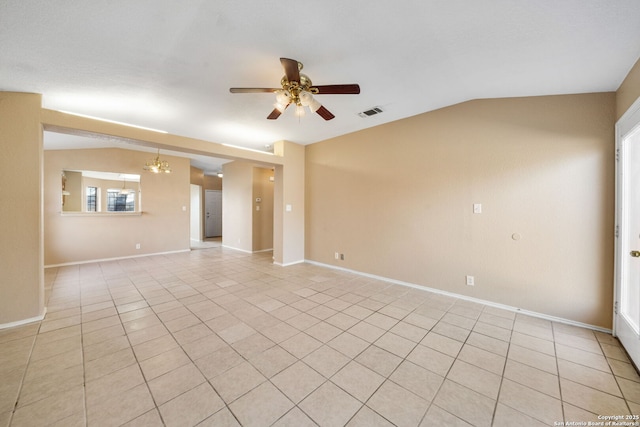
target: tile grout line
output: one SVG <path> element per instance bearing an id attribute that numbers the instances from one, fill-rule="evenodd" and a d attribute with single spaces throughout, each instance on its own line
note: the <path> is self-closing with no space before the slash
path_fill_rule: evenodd
<path id="1" fill-rule="evenodd" d="M 88 426 L 89 422 L 88 404 L 87 397 L 87 389 L 86 366 L 86 362 L 84 340 L 84 323 L 82 318 L 83 314 L 82 309 L 83 306 L 82 301 L 83 289 L 80 274 L 78 280 L 79 295 L 80 317 L 80 341 L 82 362 L 83 382 L 83 394 L 84 416 L 85 426 Z"/>
<path id="2" fill-rule="evenodd" d="M 33 341 L 27 357 L 27 363 L 25 366 L 16 395 L 14 404 L 12 409 L 11 409 L 8 426 L 12 425 L 15 413 L 18 409 L 18 404 L 19 404 L 22 391 L 28 370 L 31 363 L 31 358 L 35 347 L 38 334 L 42 325 L 42 321 L 38 321 L 39 325 L 36 332 L 33 336 Z"/>
<path id="3" fill-rule="evenodd" d="M 197 317 L 200 323 L 205 325 L 214 335 L 219 337 L 218 334 L 209 327 L 186 303 L 181 301 L 191 296 L 182 297 L 178 298 L 179 293 L 175 293 L 170 289 L 174 288 L 175 283 L 180 283 L 187 284 L 191 290 L 196 291 L 197 294 L 202 296 L 208 301 L 215 303 L 212 299 L 206 296 L 199 288 L 192 285 L 191 284 L 188 279 L 183 279 L 183 278 L 187 271 L 191 271 L 191 269 L 183 265 L 179 266 L 177 262 L 171 264 L 173 265 L 167 271 L 173 276 L 175 281 L 165 282 L 156 282 L 167 292 L 171 295 L 174 301 L 178 301 L 182 307 L 186 308 L 188 311 L 190 313 Z M 359 288 L 351 289 L 350 292 L 358 289 L 362 289 L 363 297 L 358 303 L 349 303 L 352 304 L 348 307 L 358 304 L 363 301 L 370 299 L 374 301 L 380 302 L 385 304 L 384 306 L 374 311 L 374 313 L 379 312 L 384 308 L 395 304 L 393 303 L 399 301 L 401 297 L 397 297 L 389 302 L 387 298 L 380 298 L 380 301 L 371 297 L 378 295 L 386 295 L 385 290 L 390 289 L 388 290 L 393 290 L 393 284 L 385 287 L 375 287 L 373 291 L 364 296 L 364 290 L 363 288 L 367 286 L 367 284 L 362 284 Z M 354 357 L 346 356 L 349 359 L 347 363 L 355 362 L 362 364 L 355 359 L 370 348 L 374 346 L 377 341 L 383 336 L 389 333 L 396 335 L 402 338 L 405 338 L 401 335 L 398 335 L 390 330 L 397 324 L 404 321 L 408 315 L 415 312 L 417 308 L 424 304 L 424 301 L 421 304 L 413 308 L 400 319 L 396 319 L 396 318 L 392 316 L 396 321 L 395 325 L 387 329 L 383 327 L 384 331 L 382 335 L 372 342 L 367 341 L 368 345 Z M 405 355 L 401 359 L 397 366 L 387 375 L 383 375 L 384 379 L 382 383 L 375 390 L 352 416 L 350 419 L 352 419 L 358 414 L 371 398 L 380 388 L 384 383 L 390 379 L 394 372 L 396 372 L 400 365 L 408 361 L 407 357 L 419 346 L 421 341 L 416 341 L 410 340 L 413 344 L 411 350 Z M 515 328 L 513 327 L 517 318 L 514 318 L 514 322 L 511 329 L 509 331 L 509 339 L 507 343 L 507 353 L 505 357 L 505 362 L 502 368 L 502 373 L 498 390 L 498 394 L 496 397 L 496 403 L 494 406 L 492 417 L 492 421 L 495 420 L 495 416 L 497 411 L 497 406 L 499 402 L 500 394 L 502 391 L 502 385 L 505 377 L 504 374 L 506 370 L 506 364 L 509 359 L 508 358 L 509 352 L 512 346 L 512 341 Z M 240 260 L 236 265 L 235 260 L 234 262 L 232 271 L 225 273 L 230 277 L 236 274 L 243 274 L 247 273 L 247 269 L 251 270 L 249 271 L 259 272 L 264 275 L 269 275 L 274 278 L 280 279 L 280 276 L 275 275 L 271 276 L 262 265 L 254 268 L 248 267 L 243 267 Z M 252 295 L 258 294 L 257 293 L 251 294 L 245 294 L 241 296 L 240 295 L 244 290 L 257 289 L 262 289 L 263 284 L 253 285 L 244 285 L 244 283 L 253 282 L 253 279 L 245 282 L 241 281 L 240 285 L 245 289 L 237 289 L 236 292 L 229 292 L 225 295 L 237 295 L 240 300 L 260 309 L 257 305 L 252 302 L 250 302 L 246 299 Z M 562 410 L 563 418 L 565 418 L 564 411 L 564 401 L 562 397 L 562 390 L 559 384 L 560 380 L 557 351 L 557 343 L 555 339 L 555 335 L 556 331 L 554 327 L 554 323 L 551 323 L 552 334 L 553 338 L 554 357 L 558 376 L 558 384 L 560 395 L 560 402 Z M 82 333 L 84 330 L 84 322 L 81 321 L 81 336 L 82 351 L 83 359 L 82 358 L 83 368 L 84 383 L 83 385 L 84 389 L 85 421 L 86 423 L 88 419 L 87 406 L 86 383 L 86 374 L 85 365 L 86 361 L 84 355 L 84 336 Z M 444 376 L 444 380 L 443 381 L 435 392 L 434 397 L 426 408 L 425 413 L 423 413 L 421 420 L 424 420 L 429 410 L 432 406 L 437 406 L 433 402 L 438 394 L 452 367 L 455 362 L 459 359 L 460 352 L 459 350 L 451 365 L 448 369 Z M 480 319 L 484 311 L 488 308 L 485 306 L 478 317 L 476 317 L 474 324 L 467 335 L 464 342 L 462 342 L 461 350 L 466 344 L 476 347 L 476 346 L 470 343 L 469 340 L 473 332 L 474 334 L 474 327 L 480 323 Z M 455 302 L 453 302 L 446 311 L 435 324 L 426 330 L 425 338 L 429 334 L 433 333 L 437 335 L 437 332 L 433 332 L 433 329 L 438 323 L 443 322 L 449 324 L 446 320 L 443 320 L 444 315 L 448 313 L 457 314 L 450 311 L 455 305 Z M 232 348 L 234 352 L 240 356 L 242 360 L 248 362 L 252 366 L 254 365 L 250 360 L 249 356 L 245 356 L 237 351 L 234 346 L 223 340 L 225 344 Z M 137 283 L 130 278 L 131 283 L 142 297 L 147 303 L 153 312 L 153 307 L 149 303 L 149 301 L 143 292 L 139 292 L 141 288 L 139 288 Z M 173 332 L 166 327 L 165 322 L 160 319 L 161 324 L 167 329 L 167 332 L 173 339 L 177 341 L 174 334 L 188 328 L 183 328 L 178 331 Z M 144 372 L 142 372 L 143 378 L 147 386 L 147 389 L 151 396 L 154 402 L 155 407 L 161 418 L 162 419 L 159 409 L 157 405 L 149 388 Z M 40 328 L 39 326 L 38 332 L 34 338 L 29 356 L 28 363 L 31 363 L 31 356 L 35 347 Z M 323 376 L 324 380 L 321 384 L 301 400 L 301 402 L 305 400 L 309 395 L 319 388 L 324 384 L 331 381 L 331 377 L 327 378 Z M 113 291 L 115 290 L 110 288 L 111 284 L 107 283 L 105 285 L 109 291 L 110 296 L 115 308 L 117 312 L 117 307 L 113 298 Z M 288 290 L 285 292 L 291 292 L 290 289 L 294 289 L 291 284 L 283 286 L 283 284 L 278 284 L 278 289 Z M 298 405 L 292 402 L 293 404 L 293 408 L 283 414 L 277 419 L 280 419 L 287 415 L 292 409 L 297 408 L 304 413 L 305 413 Z M 265 382 L 269 382 L 277 389 L 282 392 L 272 381 L 273 377 L 279 373 L 272 375 L 271 378 L 265 376 L 266 378 Z M 316 372 L 314 368 L 306 364 L 303 359 L 293 355 L 296 360 L 297 361 L 293 363 L 301 362 Z M 322 289 L 318 292 L 328 291 L 336 287 L 326 287 L 318 285 L 317 289 Z M 200 373 L 206 378 L 200 369 L 195 363 L 191 356 L 187 353 L 188 359 L 193 363 Z M 265 383 L 263 381 L 261 384 L 244 393 L 242 396 L 236 397 L 234 401 L 254 390 L 261 385 Z M 308 328 L 302 331 L 298 330 L 296 334 L 300 333 L 304 333 L 308 337 L 315 338 L 307 332 Z M 126 272 L 126 266 L 122 266 L 121 269 L 127 277 L 131 277 L 131 272 Z M 228 404 L 222 399 L 227 409 L 233 417 L 237 417 L 230 409 Z M 296 273 L 296 276 L 287 276 L 286 281 L 295 282 L 294 277 L 297 277 L 298 273 Z M 129 346 L 133 351 L 133 346 L 129 340 L 129 336 L 126 330 L 124 332 L 127 337 L 127 339 Z M 255 331 L 255 333 L 260 335 L 264 337 L 265 335 L 261 331 L 256 329 L 252 327 Z M 120 324 L 124 329 L 124 324 L 122 321 L 121 313 L 117 313 L 119 317 Z M 206 379 L 207 382 L 219 396 L 218 391 L 214 388 L 209 379 Z M 25 368 L 25 372 L 22 379 L 21 388 L 22 388 L 26 374 L 28 368 Z M 609 358 L 605 356 L 607 360 L 610 371 L 612 372 L 611 364 Z M 303 280 L 307 281 L 310 279 L 302 274 L 299 275 Z M 369 324 L 366 320 L 368 317 L 364 319 L 357 319 L 358 323 L 365 322 Z M 344 334 L 347 330 L 338 327 L 340 334 Z M 332 324 L 328 322 L 327 323 L 327 319 L 323 319 L 315 318 L 319 319 L 319 323 L 322 322 L 329 324 Z M 317 340 L 321 342 L 321 346 L 328 346 L 327 342 L 321 340 Z M 282 348 L 278 343 L 266 337 L 270 341 L 272 341 L 275 346 Z M 133 352 L 135 360 L 138 365 L 140 365 L 137 355 Z M 623 393 L 623 397 L 628 409 L 629 407 L 629 403 Z M 343 312 L 346 308 L 341 309 L 343 310 L 339 310 L 333 309 L 337 312 L 333 315 Z M 323 303 L 319 306 L 324 306 L 329 308 L 333 308 L 325 305 L 330 300 Z M 613 375 L 619 388 L 620 388 L 617 376 Z M 411 393 L 414 394 L 412 391 L 405 388 L 401 384 L 399 386 Z M 598 341 L 601 352 L 602 350 L 602 342 L 596 339 Z M 185 351 L 182 344 L 178 342 L 179 348 Z M 285 307 L 290 306 L 290 303 L 283 301 Z M 344 366 L 336 372 L 331 376 L 335 375 L 343 369 L 344 369 Z M 489 335 L 485 335 L 484 333 L 478 332 L 478 334 L 484 335 L 493 338 Z M 196 265 L 195 261 L 191 260 L 190 263 Z M 15 406 L 11 416 L 13 419 L 13 414 L 15 411 Z M 226 306 L 220 306 L 226 311 Z M 285 321 L 278 319 L 281 323 L 285 323 Z M 201 279 L 203 281 L 207 281 L 211 279 Z M 355 397 L 345 390 L 350 396 Z M 374 411 L 377 414 L 384 418 L 382 415 Z M 242 322 L 245 323 L 242 319 L 237 319 Z M 531 388 L 528 386 L 523 384 L 524 387 Z M 388 295 L 393 295 L 390 291 Z M 361 294 L 355 293 L 353 295 L 359 295 Z M 289 354 L 290 354 L 287 350 L 283 350 Z M 157 312 L 156 314 L 154 310 L 154 315 L 157 316 Z M 11 424 L 12 419 L 8 420 Z M 120 287 L 120 285 L 115 285 L 116 287 Z M 398 305 L 399 308 L 405 308 Z M 534 369 L 539 369 L 535 367 L 531 367 Z M 480 369 L 484 369 L 485 368 L 477 367 Z M 313 284 L 309 284 L 309 286 L 313 286 Z M 454 323 L 450 325 L 456 326 Z M 291 400 L 285 395 L 289 401 Z M 210 414 L 208 418 L 214 414 Z M 269 314 L 269 311 L 264 313 Z M 488 352 L 493 353 L 493 350 Z M 179 396 L 174 396 L 173 399 Z M 198 268 L 194 266 L 193 269 Z M 547 395 L 546 392 L 542 394 Z M 82 299 L 82 292 L 81 295 L 81 301 Z M 230 311 L 229 314 L 233 315 Z M 82 303 L 81 305 L 81 311 L 82 309 Z M 303 311 L 304 314 L 307 311 Z M 387 315 L 383 313 L 379 314 Z M 440 352 L 434 349 L 432 350 Z M 535 350 L 529 350 L 532 351 L 537 351 Z M 264 282 L 267 284 L 269 282 Z M 40 326 L 43 324 L 41 322 Z M 18 401 L 16 401 L 17 406 Z M 235 419 L 239 422 L 237 418 Z M 336 299 L 337 297 L 332 298 Z M 531 390 L 538 391 L 533 389 Z M 180 395 L 185 394 L 181 393 Z M 140 416 L 145 415 L 141 414 Z M 493 325 L 489 323 L 487 324 Z M 477 348 L 483 349 L 479 347 Z M 340 386 L 336 386 L 340 388 Z M 599 391 L 601 390 L 595 389 Z M 81 317 L 82 320 L 82 314 Z"/>
<path id="4" fill-rule="evenodd" d="M 478 324 L 481 314 L 486 309 L 486 305 L 475 320 L 473 327 L 469 331 L 466 338 L 461 347 L 444 377 L 443 385 L 445 380 L 446 381 L 448 376 L 452 369 L 454 364 L 459 360 L 462 362 L 468 363 L 458 358 L 462 350 L 467 343 L 469 337 L 473 331 L 475 326 Z M 501 378 L 500 386 L 498 389 L 498 396 L 496 396 L 494 408 L 491 415 L 491 424 L 493 424 L 494 419 L 498 402 L 498 398 L 501 388 L 503 375 Z M 467 421 L 462 419 L 455 414 L 451 414 L 449 411 L 436 405 L 436 406 L 457 418 L 465 422 Z M 449 380 L 461 386 L 477 393 L 475 390 L 473 390 L 462 384 L 460 384 L 451 379 Z M 445 314 L 450 312 L 451 308 L 456 304 L 454 303 L 447 311 L 442 317 L 444 318 Z M 505 357 L 505 362 L 503 368 L 503 374 L 506 364 L 506 355 Z M 470 342 L 469 345 L 475 347 Z M 484 369 L 478 366 L 476 366 L 480 369 Z M 434 401 L 437 395 L 437 393 L 434 397 Z M 443 320 L 441 319 L 438 323 Z M 442 384 L 440 388 L 442 388 Z"/>
<path id="5" fill-rule="evenodd" d="M 226 402 L 220 395 L 208 378 L 204 374 L 191 357 L 183 348 L 183 345 L 178 342 L 175 337 L 174 333 L 167 328 L 165 322 L 159 317 L 157 312 L 153 308 L 143 293 L 140 292 L 140 288 L 134 283 L 132 283 L 133 285 L 140 294 L 154 314 L 159 320 L 168 333 L 176 342 L 178 346 L 184 353 L 189 360 L 198 371 L 202 375 L 205 380 L 202 384 L 206 383 L 210 385 L 212 389 L 224 404 L 224 408 L 226 408 L 235 418 L 235 414 L 231 411 Z M 154 402 L 155 407 L 162 422 L 165 424 L 162 414 L 154 396 L 149 387 L 149 383 L 144 372 L 140 366 L 140 362 L 136 354 L 133 350 L 134 345 L 131 345 L 132 350 L 137 363 L 139 367 L 148 390 Z M 173 300 L 179 302 L 181 306 L 194 315 L 210 330 L 211 330 L 204 322 L 183 303 L 180 299 L 175 297 L 167 288 L 164 284 L 158 282 L 159 286 L 169 293 L 176 299 Z M 183 392 L 167 401 L 165 404 L 183 395 L 190 390 Z M 222 408 L 212 414 L 209 414 L 204 420 L 198 421 L 200 422 L 204 421 L 211 416 L 219 412 Z M 159 378 L 168 373 L 168 372 L 156 377 Z M 199 290 L 197 293 L 204 296 Z M 187 316 L 186 315 L 178 317 L 178 318 Z M 217 335 L 214 330 L 212 333 Z M 190 286 L 192 289 L 194 288 Z M 236 419 L 238 422 L 240 421 Z"/>
<path id="6" fill-rule="evenodd" d="M 551 329 L 553 340 L 554 356 L 556 369 L 557 373 L 558 383 L 558 387 L 560 399 L 561 411 L 564 423 L 566 423 L 567 419 L 565 412 L 565 401 L 563 395 L 563 389 L 561 379 L 557 345 L 555 328 L 554 328 L 552 322 Z"/>
<path id="7" fill-rule="evenodd" d="M 227 403 L 226 400 L 221 397 L 219 393 L 211 382 L 211 380 L 207 378 L 189 354 L 185 352 L 186 355 L 200 373 L 206 380 L 206 381 L 212 388 L 224 404 L 224 406 L 234 418 L 240 425 L 240 421 L 236 415 L 231 409 L 229 405 L 257 388 L 266 382 L 270 382 L 270 378 L 266 378 L 266 381 L 261 383 L 255 387 L 247 391 L 241 395 L 236 397 L 232 402 Z M 240 357 L 246 362 L 253 366 L 250 360 L 236 350 L 232 345 L 222 338 L 205 323 L 202 319 L 187 306 L 178 299 L 176 297 L 176 301 L 179 301 L 182 306 L 199 319 L 201 323 L 205 325 L 215 336 L 217 336 L 227 345 Z M 214 303 L 216 302 L 212 301 L 199 291 L 196 291 L 201 295 L 206 298 L 205 299 Z M 174 333 L 169 330 L 168 329 L 168 333 L 176 340 Z M 182 344 L 178 343 L 179 347 L 184 351 Z M 219 410 L 214 413 L 209 415 L 207 418 L 219 412 Z M 264 337 L 260 332 L 256 330 L 256 333 Z M 242 323 L 246 323 L 240 319 L 237 319 Z M 217 374 L 221 375 L 228 370 Z M 175 396 L 172 400 L 179 396 Z M 291 403 L 296 406 L 294 402 Z M 185 392 L 180 394 L 181 395 L 187 392 Z M 164 321 L 160 321 L 164 324 Z M 275 384 L 271 383 L 276 387 Z M 228 369 L 233 369 L 233 368 L 233 367 Z M 167 288 L 163 286 L 165 289 Z"/>
<path id="8" fill-rule="evenodd" d="M 114 307 L 124 333 L 138 368 L 141 374 L 147 390 L 154 404 L 157 413 L 163 425 L 166 425 L 162 416 L 161 412 L 154 396 L 149 386 L 149 383 L 140 365 L 140 362 L 134 350 L 134 347 L 130 340 L 129 335 L 122 321 L 121 313 L 118 310 L 118 306 L 116 305 L 110 285 L 106 282 L 107 289 L 111 297 L 111 301 L 114 303 Z M 144 415 L 150 411 L 147 411 L 137 416 L 130 420 L 125 421 L 128 423 Z M 132 281 L 132 285 L 139 291 L 138 287 Z M 127 390 L 128 391 L 136 387 L 135 386 Z M 146 298 L 143 298 L 146 303 Z"/>
<path id="9" fill-rule="evenodd" d="M 507 343 L 507 348 L 505 356 L 505 360 L 502 372 L 500 379 L 500 384 L 498 388 L 498 393 L 496 396 L 496 401 L 493 412 L 492 416 L 491 425 L 495 422 L 495 418 L 498 408 L 499 403 L 500 405 L 500 397 L 502 393 L 502 387 L 504 382 L 506 369 L 509 358 L 508 358 L 511 347 L 511 340 L 512 340 L 515 322 L 518 317 L 514 316 L 512 328 L 509 332 L 509 340 Z"/>
<path id="10" fill-rule="evenodd" d="M 613 371 L 609 357 L 607 357 L 605 353 L 601 342 L 596 335 L 596 340 L 600 348 L 609 368 L 619 390 L 623 398 L 629 414 L 633 415 L 637 415 L 632 412 L 629 402 L 623 391 L 617 376 Z M 622 345 L 620 348 L 624 351 L 628 357 L 628 354 Z M 631 361 L 630 357 L 627 358 Z"/>

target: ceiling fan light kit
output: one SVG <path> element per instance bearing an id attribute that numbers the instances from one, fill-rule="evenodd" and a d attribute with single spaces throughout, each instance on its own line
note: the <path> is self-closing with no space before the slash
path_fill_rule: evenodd
<path id="1" fill-rule="evenodd" d="M 275 93 L 276 97 L 276 101 L 274 105 L 274 109 L 266 119 L 274 120 L 278 118 L 290 104 L 296 106 L 295 116 L 301 117 L 305 115 L 305 111 L 304 107 L 308 107 L 310 111 L 318 114 L 326 120 L 332 120 L 335 116 L 313 97 L 314 95 L 323 94 L 360 94 L 360 88 L 358 84 L 343 84 L 335 85 L 313 86 L 311 79 L 305 74 L 300 73 L 304 65 L 296 60 L 285 58 L 280 58 L 281 63 L 285 71 L 285 75 L 280 82 L 281 88 L 274 89 L 266 88 L 230 88 L 230 93 Z"/>

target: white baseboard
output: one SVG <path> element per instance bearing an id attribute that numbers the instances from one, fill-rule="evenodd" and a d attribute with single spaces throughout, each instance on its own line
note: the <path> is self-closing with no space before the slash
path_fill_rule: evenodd
<path id="1" fill-rule="evenodd" d="M 31 323 L 36 322 L 42 321 L 45 317 L 47 310 L 45 306 L 41 315 L 30 318 L 8 323 L 0 324 L 0 330 L 20 326 Z"/>
<path id="2" fill-rule="evenodd" d="M 220 245 L 224 248 L 234 250 L 245 253 L 252 254 L 260 253 L 264 252 L 268 252 L 273 250 L 273 248 L 266 249 L 254 251 L 244 250 L 246 249 L 241 249 L 234 247 L 226 245 Z"/>
<path id="3" fill-rule="evenodd" d="M 523 309 L 503 304 L 454 293 L 424 286 L 375 275 L 358 271 L 305 259 L 307 263 L 332 269 L 352 273 L 361 276 L 413 288 L 460 299 L 493 307 L 542 319 L 588 329 L 605 333 L 611 334 L 613 330 L 580 322 Z"/>
<path id="4" fill-rule="evenodd" d="M 279 263 L 274 261 L 273 264 L 278 266 L 285 267 L 300 264 L 307 262 L 306 260 L 298 260 L 300 261 L 296 261 L 287 263 Z M 322 264 L 317 264 L 320 265 Z"/>
<path id="5" fill-rule="evenodd" d="M 222 244 L 221 247 L 228 249 L 229 249 L 245 253 L 250 254 L 251 254 L 254 252 L 234 247 Z"/>
<path id="6" fill-rule="evenodd" d="M 189 252 L 192 250 L 190 249 L 183 249 L 185 250 L 168 251 L 164 252 L 152 253 L 119 257 L 98 259 L 78 261 L 66 263 L 55 264 L 49 265 L 45 265 L 44 268 L 61 267 L 100 262 L 104 262 L 137 258 L 152 256 L 172 254 L 178 253 Z"/>

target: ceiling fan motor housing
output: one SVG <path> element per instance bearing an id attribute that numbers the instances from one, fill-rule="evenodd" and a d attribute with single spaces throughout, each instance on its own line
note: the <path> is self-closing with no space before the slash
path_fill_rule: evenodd
<path id="1" fill-rule="evenodd" d="M 317 90 L 314 92 L 312 86 L 312 81 L 307 75 L 300 73 L 300 77 L 299 82 L 295 81 L 289 81 L 286 75 L 282 77 L 281 82 L 280 82 L 283 89 L 289 93 L 291 97 L 291 102 L 297 105 L 300 105 L 300 96 L 299 96 L 302 91 L 305 91 L 310 93 L 317 93 Z"/>

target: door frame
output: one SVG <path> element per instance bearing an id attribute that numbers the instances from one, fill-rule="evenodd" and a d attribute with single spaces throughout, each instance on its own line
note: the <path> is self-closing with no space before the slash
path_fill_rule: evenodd
<path id="1" fill-rule="evenodd" d="M 623 200 L 623 174 L 625 154 L 622 146 L 623 138 L 629 134 L 640 129 L 640 98 L 638 98 L 616 123 L 615 128 L 615 237 L 614 260 L 614 292 L 613 325 L 612 332 L 614 336 L 618 336 L 619 328 L 617 319 L 621 294 L 622 282 L 624 276 L 622 271 L 623 259 L 626 255 L 623 251 L 624 236 L 625 230 L 622 229 L 625 216 Z M 640 341 L 636 340 L 638 349 L 626 349 L 630 356 L 634 351 L 637 355 L 640 348 Z"/>

